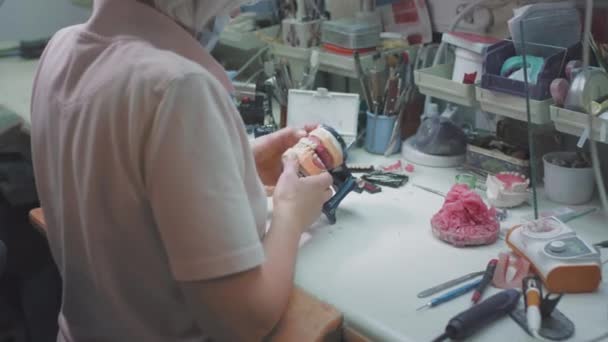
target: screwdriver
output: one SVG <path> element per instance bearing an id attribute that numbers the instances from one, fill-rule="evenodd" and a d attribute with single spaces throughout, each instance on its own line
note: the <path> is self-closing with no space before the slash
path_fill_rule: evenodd
<path id="1" fill-rule="evenodd" d="M 481 298 L 486 288 L 492 280 L 498 261 L 497 259 L 492 259 L 488 264 L 485 271 L 483 276 L 482 281 L 478 287 L 473 294 L 472 299 L 473 304 L 477 304 L 477 303 Z"/>
<path id="2" fill-rule="evenodd" d="M 448 323 L 443 334 L 432 341 L 437 342 L 443 341 L 449 338 L 453 340 L 460 340 L 469 337 L 486 325 L 494 321 L 511 312 L 517 305 L 521 295 L 519 291 L 514 289 L 510 289 L 501 292 L 476 305 L 452 318 Z"/>
<path id="3" fill-rule="evenodd" d="M 431 300 L 431 301 L 417 309 L 416 311 L 422 310 L 426 308 L 430 308 L 434 307 L 451 300 L 463 295 L 473 290 L 478 287 L 478 285 L 483 281 L 480 279 L 473 282 L 464 285 L 446 293 Z"/>

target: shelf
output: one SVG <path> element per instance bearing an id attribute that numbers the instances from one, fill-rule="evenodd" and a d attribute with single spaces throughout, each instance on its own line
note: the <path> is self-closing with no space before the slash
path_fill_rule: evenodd
<path id="1" fill-rule="evenodd" d="M 263 40 L 262 37 L 275 37 L 279 31 L 279 26 L 276 25 L 255 31 L 249 32 L 243 32 L 233 31 L 228 29 L 222 32 L 220 39 L 220 44 L 225 46 L 244 51 L 248 51 L 254 49 L 259 49 L 269 44 Z"/>
<path id="2" fill-rule="evenodd" d="M 452 76 L 454 64 L 443 64 L 428 68 L 422 69 L 415 71 L 415 82 L 422 94 L 446 101 L 452 103 L 470 107 L 476 107 L 480 104 L 476 101 L 475 86 L 452 81 Z"/>
<path id="3" fill-rule="evenodd" d="M 550 111 L 551 118 L 555 124 L 555 126 L 558 131 L 580 137 L 585 129 L 588 127 L 589 118 L 588 114 L 574 111 L 559 107 L 551 106 Z M 593 117 L 593 132 L 590 136 L 590 138 L 596 141 L 604 143 L 608 143 L 607 130 L 608 132 L 608 120 L 597 118 L 599 117 Z"/>
<path id="4" fill-rule="evenodd" d="M 320 63 L 319 70 L 325 72 L 335 75 L 351 78 L 358 78 L 356 70 L 353 56 L 336 54 L 321 50 L 320 55 Z M 280 43 L 275 43 L 271 45 L 271 50 L 274 55 L 307 64 L 310 56 L 310 49 L 304 48 L 291 47 Z M 404 51 L 408 52 L 410 56 L 410 61 L 414 61 L 419 46 L 412 46 L 404 49 L 393 49 L 380 52 L 383 55 L 388 55 L 394 53 L 400 53 Z M 369 69 L 374 64 L 377 53 L 368 53 L 366 54 L 361 54 L 361 63 L 364 70 Z"/>
<path id="5" fill-rule="evenodd" d="M 491 91 L 477 86 L 476 91 L 476 97 L 480 104 L 481 109 L 487 112 L 527 122 L 526 98 L 515 96 L 509 94 Z M 531 119 L 532 123 L 542 125 L 551 124 L 550 106 L 553 104 L 553 99 L 548 99 L 543 101 L 531 100 L 530 101 Z"/>

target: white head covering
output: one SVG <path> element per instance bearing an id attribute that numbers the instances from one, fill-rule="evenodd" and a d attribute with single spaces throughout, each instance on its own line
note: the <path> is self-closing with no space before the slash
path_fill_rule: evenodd
<path id="1" fill-rule="evenodd" d="M 211 20 L 217 16 L 226 16 L 233 10 L 242 5 L 254 2 L 251 0 L 152 0 L 156 8 L 184 26 L 190 29 L 196 34 L 202 33 L 205 27 Z"/>

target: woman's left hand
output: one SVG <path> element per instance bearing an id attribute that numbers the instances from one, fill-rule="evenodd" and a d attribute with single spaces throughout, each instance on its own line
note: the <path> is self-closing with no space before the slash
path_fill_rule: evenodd
<path id="1" fill-rule="evenodd" d="M 263 136 L 254 140 L 252 144 L 252 148 L 258 173 L 262 181 L 265 186 L 272 186 L 276 185 L 277 181 L 283 170 L 282 156 L 288 149 L 292 147 L 302 138 L 317 127 L 317 125 L 311 125 L 299 130 L 291 128 L 285 128 L 271 134 Z"/>

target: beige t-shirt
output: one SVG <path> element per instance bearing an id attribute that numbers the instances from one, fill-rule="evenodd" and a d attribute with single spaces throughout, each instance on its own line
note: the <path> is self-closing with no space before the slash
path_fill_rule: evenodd
<path id="1" fill-rule="evenodd" d="M 266 200 L 242 122 L 226 89 L 204 66 L 137 36 L 102 36 L 86 25 L 65 29 L 55 36 L 41 61 L 34 89 L 32 105 L 32 144 L 37 187 L 48 225 L 48 236 L 52 252 L 63 279 L 63 296 L 59 340 L 78 341 L 200 341 L 204 335 L 197 327 L 178 287 L 178 281 L 193 281 L 220 277 L 256 267 L 265 260 L 261 240 L 266 224 Z M 172 37 L 165 26 L 164 34 Z"/>

